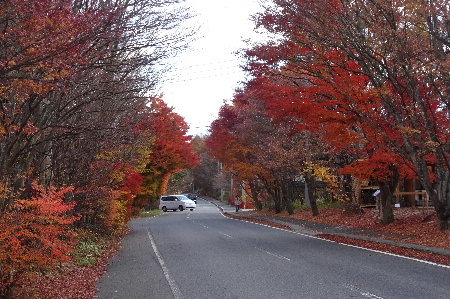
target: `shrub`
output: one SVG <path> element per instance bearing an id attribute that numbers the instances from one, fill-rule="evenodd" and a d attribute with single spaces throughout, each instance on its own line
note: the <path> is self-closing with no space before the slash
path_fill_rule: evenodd
<path id="1" fill-rule="evenodd" d="M 75 265 L 84 266 L 95 266 L 99 257 L 104 246 L 103 242 L 98 238 L 94 236 L 88 236 L 84 235 L 79 241 L 71 255 L 73 257 Z"/>
<path id="2" fill-rule="evenodd" d="M 70 253 L 74 248 L 73 235 L 69 229 L 70 225 L 79 217 L 72 216 L 68 213 L 75 205 L 62 202 L 65 194 L 73 189 L 72 187 L 62 189 L 46 188 L 33 183 L 33 192 L 35 196 L 27 200 L 18 200 L 14 203 L 9 205 L 0 217 L 0 225 L 2 229 L 0 233 L 0 276 L 1 282 L 0 297 L 8 297 L 11 293 L 13 288 L 18 282 L 23 274 L 35 272 L 42 272 L 53 268 L 60 263 L 71 261 Z"/>

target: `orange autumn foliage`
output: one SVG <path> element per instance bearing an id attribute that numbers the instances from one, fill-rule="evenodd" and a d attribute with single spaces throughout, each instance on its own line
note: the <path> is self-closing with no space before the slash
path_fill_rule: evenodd
<path id="1" fill-rule="evenodd" d="M 69 253 L 73 250 L 72 241 L 73 236 L 68 228 L 78 217 L 70 214 L 70 210 L 74 207 L 74 203 L 68 204 L 63 201 L 66 195 L 72 191 L 72 187 L 59 189 L 52 187 L 46 189 L 34 182 L 32 193 L 34 194 L 31 199 L 24 199 L 18 200 L 4 211 L 0 220 L 0 225 L 2 229 L 0 233 L 0 276 L 1 282 L 0 297 L 7 295 L 23 274 L 27 272 L 37 272 L 47 269 L 53 268 L 56 264 L 70 261 Z"/>

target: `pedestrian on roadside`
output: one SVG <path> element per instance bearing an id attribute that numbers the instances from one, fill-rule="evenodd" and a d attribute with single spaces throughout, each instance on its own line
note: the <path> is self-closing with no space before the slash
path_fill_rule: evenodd
<path id="1" fill-rule="evenodd" d="M 238 212 L 240 208 L 240 205 L 242 201 L 241 198 L 237 195 L 236 194 L 235 200 L 236 212 Z"/>

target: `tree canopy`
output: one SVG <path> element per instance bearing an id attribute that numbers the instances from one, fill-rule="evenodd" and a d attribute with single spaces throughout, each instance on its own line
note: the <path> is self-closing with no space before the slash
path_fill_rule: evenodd
<path id="1" fill-rule="evenodd" d="M 344 173 L 377 180 L 381 190 L 386 224 L 391 221 L 392 211 L 390 200 L 398 184 L 399 177 L 417 177 L 428 194 L 439 216 L 442 229 L 448 229 L 450 221 L 449 129 L 450 119 L 448 97 L 449 93 L 448 58 L 449 36 L 448 32 L 449 8 L 445 1 L 430 2 L 369 0 L 346 1 L 322 0 L 305 1 L 301 0 L 273 0 L 262 13 L 255 16 L 256 25 L 275 35 L 270 41 L 252 45 L 242 53 L 247 60 L 245 68 L 252 77 L 245 83 L 245 94 L 255 96 L 260 103 L 268 122 L 279 129 L 288 128 L 284 136 L 292 137 L 304 133 L 306 139 L 317 138 L 328 155 L 329 166 L 340 173 L 334 173 L 342 179 Z M 233 101 L 234 114 L 250 119 L 253 114 L 241 112 L 239 91 Z M 249 134 L 261 141 L 265 139 L 259 134 L 278 136 L 255 127 Z M 212 139 L 220 141 L 218 131 L 212 126 Z M 229 131 L 227 139 L 239 138 L 237 131 Z M 324 159 L 318 154 L 311 162 L 316 163 Z M 304 144 L 295 146 L 298 152 L 304 151 Z"/>
<path id="2" fill-rule="evenodd" d="M 180 30 L 180 24 L 191 16 L 180 0 L 58 0 L 42 0 L 36 1 L 6 0 L 0 2 L 0 221 L 2 229 L 0 233 L 0 297 L 9 296 L 12 288 L 23 273 L 68 260 L 73 237 L 66 229 L 80 227 L 113 234 L 120 232 L 133 212 L 149 204 L 135 201 L 151 175 L 161 180 L 177 171 L 195 165 L 196 160 L 184 120 L 161 100 L 153 95 L 161 74 L 159 63 L 185 46 L 193 32 Z"/>

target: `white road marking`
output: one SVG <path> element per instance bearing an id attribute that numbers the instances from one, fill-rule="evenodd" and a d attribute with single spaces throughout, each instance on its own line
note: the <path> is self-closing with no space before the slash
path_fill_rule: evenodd
<path id="1" fill-rule="evenodd" d="M 221 234 L 230 238 L 234 238 L 232 236 L 225 233 L 219 231 L 219 234 Z"/>
<path id="2" fill-rule="evenodd" d="M 343 285 L 347 288 L 348 288 L 353 291 L 359 292 L 360 294 L 361 295 L 367 298 L 376 299 L 384 299 L 384 298 L 371 293 L 363 290 L 361 288 L 348 284 Z"/>
<path id="3" fill-rule="evenodd" d="M 281 255 L 268 251 L 258 247 L 255 247 L 255 248 L 268 254 L 272 256 L 276 257 L 280 259 L 284 259 L 285 260 L 290 261 L 290 259 Z"/>
<path id="4" fill-rule="evenodd" d="M 151 244 L 159 263 L 168 282 L 173 294 L 175 299 L 182 299 L 183 297 L 181 292 L 177 284 L 171 275 L 164 261 L 150 232 L 149 230 L 148 232 L 148 236 L 150 240 Z"/>
<path id="5" fill-rule="evenodd" d="M 234 220 L 246 222 L 250 223 L 264 226 L 269 227 L 280 230 L 310 238 L 319 239 L 319 240 L 331 242 L 346 246 L 357 248 L 382 254 L 389 255 L 397 257 L 411 260 L 444 268 L 450 268 L 450 266 L 437 263 L 410 257 L 391 253 L 367 248 L 338 242 L 317 237 L 316 236 L 298 232 L 276 227 L 271 226 L 269 225 L 236 218 L 228 217 L 225 213 L 220 207 L 216 205 L 219 210 L 221 215 L 226 218 Z"/>
<path id="6" fill-rule="evenodd" d="M 234 237 L 230 235 L 220 231 L 218 231 L 218 233 L 230 238 L 232 238 Z M 207 229 L 209 229 L 209 227 L 205 225 L 201 224 L 201 226 Z"/>
<path id="7" fill-rule="evenodd" d="M 444 268 L 450 269 L 450 266 L 428 261 L 401 255 L 388 252 L 381 251 L 363 247 L 343 243 L 331 240 L 326 239 L 303 233 L 298 232 L 294 230 L 289 230 L 277 227 L 275 227 L 265 224 L 254 222 L 247 220 L 240 219 L 228 217 L 222 213 L 220 215 L 229 219 L 246 222 L 271 228 L 292 233 L 306 237 L 320 240 L 328 242 L 336 243 L 345 246 L 352 247 L 365 250 L 374 252 L 386 255 L 389 255 L 405 259 L 413 260 L 414 261 Z"/>

